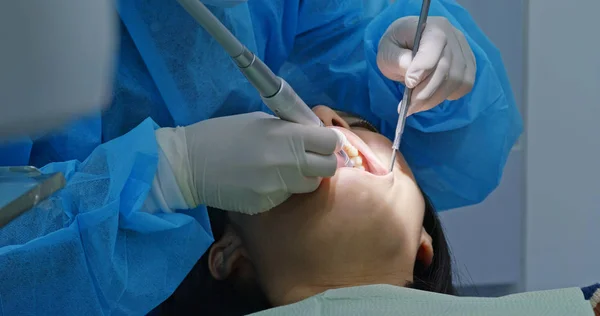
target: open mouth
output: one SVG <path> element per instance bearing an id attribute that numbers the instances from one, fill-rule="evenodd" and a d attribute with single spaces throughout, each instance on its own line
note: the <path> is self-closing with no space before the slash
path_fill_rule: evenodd
<path id="1" fill-rule="evenodd" d="M 337 127 L 331 127 L 343 133 L 346 137 L 349 143 L 349 146 L 345 146 L 344 150 L 351 159 L 354 164 L 354 168 L 361 169 L 375 175 L 385 175 L 389 173 L 368 145 L 359 137 L 357 135 L 346 129 Z"/>

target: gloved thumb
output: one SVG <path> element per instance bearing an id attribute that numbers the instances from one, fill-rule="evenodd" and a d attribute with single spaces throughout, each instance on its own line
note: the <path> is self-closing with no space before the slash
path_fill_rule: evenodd
<path id="1" fill-rule="evenodd" d="M 412 50 L 402 47 L 393 36 L 384 36 L 381 40 L 379 44 L 377 58 L 377 63 L 378 67 L 384 76 L 391 80 L 401 82 L 405 82 L 405 77 L 408 69 L 412 62 Z"/>

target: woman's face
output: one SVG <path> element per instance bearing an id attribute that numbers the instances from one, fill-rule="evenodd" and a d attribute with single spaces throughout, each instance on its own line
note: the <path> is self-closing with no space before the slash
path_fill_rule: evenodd
<path id="1" fill-rule="evenodd" d="M 433 255 L 430 239 L 422 227 L 425 205 L 424 199 L 406 162 L 401 155 L 397 155 L 393 172 L 386 173 L 391 161 L 391 142 L 383 136 L 360 126 L 365 124 L 357 122 L 357 118 L 340 115 L 325 106 L 319 106 L 313 110 L 328 127 L 340 129 L 347 137 L 349 142 L 359 151 L 365 170 L 354 168 L 339 168 L 333 177 L 323 180 L 319 188 L 313 193 L 294 195 L 284 203 L 268 212 L 253 216 L 231 213 L 232 234 L 239 236 L 243 250 L 236 258 L 251 264 L 252 269 L 245 267 L 245 273 L 254 275 L 273 304 L 284 304 L 299 300 L 331 288 L 383 283 L 401 286 L 412 280 L 413 268 L 416 260 L 430 261 Z M 221 256 L 216 262 L 222 262 L 228 259 Z"/>

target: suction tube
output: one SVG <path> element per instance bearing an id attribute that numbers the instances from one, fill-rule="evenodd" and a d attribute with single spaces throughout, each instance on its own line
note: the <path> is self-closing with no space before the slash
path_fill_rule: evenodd
<path id="1" fill-rule="evenodd" d="M 200 0 L 177 0 L 184 9 L 218 42 L 231 57 L 244 75 L 259 93 L 263 101 L 278 117 L 287 121 L 310 126 L 323 126 L 321 121 L 286 81 L 275 75 L 267 65 L 241 43 L 210 11 Z M 343 143 L 347 141 L 342 134 L 335 151 L 339 161 L 343 160 L 343 166 L 353 167 L 353 165 L 346 153 L 342 149 Z"/>
<path id="2" fill-rule="evenodd" d="M 241 71 L 252 85 L 256 88 L 264 102 L 279 118 L 289 121 L 305 125 L 321 126 L 321 121 L 312 111 L 287 82 L 273 73 L 268 66 L 242 44 L 238 40 L 208 9 L 205 5 L 198 0 L 177 0 L 182 6 L 225 50 L 229 54 Z"/>

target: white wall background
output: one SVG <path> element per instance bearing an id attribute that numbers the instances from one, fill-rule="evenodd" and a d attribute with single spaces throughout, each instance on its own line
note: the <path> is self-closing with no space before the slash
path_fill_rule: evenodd
<path id="1" fill-rule="evenodd" d="M 456 261 L 457 279 L 463 293 L 472 295 L 495 296 L 520 291 L 523 278 L 523 262 L 524 192 L 524 152 L 518 146 L 510 155 L 500 186 L 487 200 L 478 205 L 442 213 L 441 217 L 446 229 L 448 238 Z M 524 19 L 525 9 L 524 0 L 458 0 L 470 13 L 477 23 L 499 49 L 502 53 L 504 62 L 519 108 L 523 111 L 524 97 Z"/>
<path id="2" fill-rule="evenodd" d="M 520 108 L 524 116 L 526 129 L 522 142 L 511 154 L 500 187 L 482 204 L 441 214 L 457 260 L 458 273 L 463 284 L 473 286 L 467 289 L 466 294 L 494 296 L 527 290 L 535 290 L 588 285 L 600 281 L 600 22 L 596 15 L 600 12 L 600 0 L 456 0 L 467 8 L 478 24 L 501 51 Z"/>
<path id="3" fill-rule="evenodd" d="M 532 290 L 588 285 L 600 281 L 600 63 L 600 0 L 529 0 L 527 29 L 528 27 L 526 98 L 526 188 L 525 289 Z"/>

